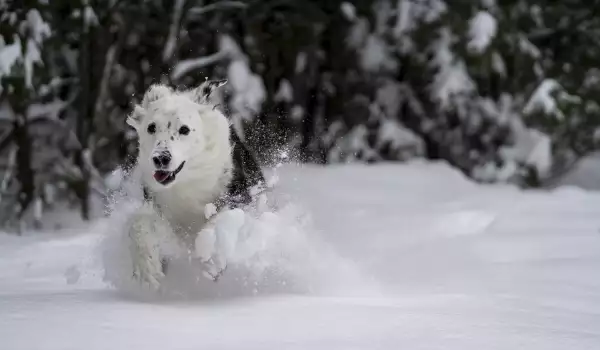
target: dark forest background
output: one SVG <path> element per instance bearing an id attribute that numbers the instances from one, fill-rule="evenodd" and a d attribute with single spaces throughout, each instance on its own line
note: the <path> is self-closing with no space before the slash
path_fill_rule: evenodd
<path id="1" fill-rule="evenodd" d="M 35 0 L 13 1 L 0 0 L 0 225 L 16 225 L 29 215 L 37 226 L 57 203 L 68 203 L 85 218 L 91 217 L 91 197 L 105 195 L 111 186 L 105 177 L 119 166 L 130 163 L 136 152 L 135 133 L 125 125 L 125 117 L 151 83 L 161 82 L 177 87 L 192 87 L 207 79 L 229 79 L 222 95 L 222 105 L 238 131 L 265 165 L 277 160 L 282 150 L 299 161 L 320 163 L 402 161 L 419 158 L 444 160 L 479 182 L 510 182 L 526 187 L 543 186 L 572 166 L 576 160 L 597 148 L 600 135 L 599 83 L 600 79 L 600 3 L 596 1 L 536 1 L 514 0 L 449 1 L 437 0 L 242 0 L 238 1 L 180 0 Z"/>

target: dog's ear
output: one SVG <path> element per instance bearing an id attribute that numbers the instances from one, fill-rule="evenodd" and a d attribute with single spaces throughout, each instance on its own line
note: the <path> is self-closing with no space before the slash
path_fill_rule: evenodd
<path id="1" fill-rule="evenodd" d="M 192 97 L 195 102 L 202 104 L 208 104 L 210 100 L 211 94 L 217 89 L 225 85 L 229 80 L 224 79 L 222 80 L 208 80 L 196 88 L 192 90 Z"/>
<path id="2" fill-rule="evenodd" d="M 161 98 L 169 95 L 173 93 L 172 89 L 171 89 L 165 85 L 159 84 L 155 84 L 150 86 L 150 87 L 145 94 L 142 101 L 141 106 L 145 109 L 147 109 L 150 103 L 155 101 Z"/>
<path id="3" fill-rule="evenodd" d="M 139 105 L 135 105 L 134 109 L 130 115 L 128 116 L 127 121 L 126 119 L 127 124 L 131 126 L 137 130 L 145 114 L 145 110 L 140 106 Z"/>

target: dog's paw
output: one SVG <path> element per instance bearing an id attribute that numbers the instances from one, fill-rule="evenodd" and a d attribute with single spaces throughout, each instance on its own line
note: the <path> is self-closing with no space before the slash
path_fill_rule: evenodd
<path id="1" fill-rule="evenodd" d="M 226 265 L 219 264 L 215 262 L 211 257 L 210 259 L 202 262 L 202 266 L 203 268 L 202 272 L 203 276 L 215 282 L 217 282 L 222 275 L 226 269 Z"/>
<path id="2" fill-rule="evenodd" d="M 202 265 L 202 274 L 207 278 L 213 281 L 217 281 L 221 275 L 225 268 L 224 261 L 219 256 L 216 233 L 215 229 L 211 224 L 200 231 L 197 236 L 195 242 L 195 250 L 196 256 L 200 261 Z"/>
<path id="3" fill-rule="evenodd" d="M 195 241 L 195 257 L 200 259 L 203 265 L 203 272 L 204 276 L 214 281 L 218 280 L 227 267 L 227 262 L 234 252 L 238 240 L 239 232 L 244 223 L 245 213 L 240 209 L 234 209 L 232 210 L 226 210 L 213 215 L 206 225 L 198 234 Z"/>
<path id="4" fill-rule="evenodd" d="M 214 227 L 212 224 L 208 225 L 197 234 L 195 241 L 195 257 L 199 258 L 202 261 L 208 261 L 212 257 L 216 250 L 216 233 Z"/>

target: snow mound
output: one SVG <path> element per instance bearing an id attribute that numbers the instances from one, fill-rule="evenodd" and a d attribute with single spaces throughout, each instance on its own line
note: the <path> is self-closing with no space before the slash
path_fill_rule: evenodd
<path id="1" fill-rule="evenodd" d="M 113 267 L 109 270 L 121 277 L 128 261 L 119 261 L 119 224 L 138 203 L 124 199 L 118 200 L 112 217 L 74 231 L 24 233 L 23 237 L 0 234 L 0 334 L 2 349 L 19 350 L 194 349 L 338 349 L 551 350 L 600 348 L 600 282 L 597 277 L 600 266 L 600 194 L 571 187 L 547 191 L 524 191 L 509 185 L 478 185 L 445 163 L 416 160 L 402 164 L 307 166 L 285 165 L 278 170 L 280 181 L 272 194 L 275 204 L 264 211 L 245 210 L 242 225 L 255 243 L 235 244 L 238 259 L 218 283 L 201 280 L 199 285 L 186 276 L 170 290 L 171 296 L 182 290 L 189 300 L 153 300 L 149 303 L 127 298 L 104 285 L 104 256 Z M 228 224 L 239 224 L 242 220 L 237 212 Z M 364 284 L 373 290 L 355 289 Z M 190 266 L 182 262 L 181 273 Z"/>
<path id="2" fill-rule="evenodd" d="M 371 287 L 362 281 L 358 269 L 351 263 L 338 256 L 322 241 L 317 233 L 311 226 L 310 216 L 298 205 L 284 201 L 269 208 L 259 205 L 250 206 L 243 211 L 239 209 L 227 211 L 220 214 L 215 228 L 216 236 L 216 248 L 227 260 L 227 269 L 216 283 L 202 275 L 203 269 L 199 262 L 188 257 L 173 258 L 169 263 L 168 272 L 162 281 L 159 293 L 160 297 L 194 299 L 247 297 L 283 293 L 324 294 L 350 291 L 354 294 Z M 145 290 L 131 278 L 133 271 L 127 233 L 128 219 L 141 204 L 139 200 L 121 197 L 113 199 L 117 202 L 112 217 L 107 219 L 104 243 L 99 246 L 105 270 L 104 281 L 129 297 L 154 298 L 158 295 Z"/>

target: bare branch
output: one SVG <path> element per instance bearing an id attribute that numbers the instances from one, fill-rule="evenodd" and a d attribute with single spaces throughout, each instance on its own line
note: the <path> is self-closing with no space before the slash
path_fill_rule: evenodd
<path id="1" fill-rule="evenodd" d="M 163 55 L 163 62 L 167 62 L 176 50 L 177 45 L 176 41 L 179 36 L 181 19 L 182 17 L 185 0 L 175 0 L 171 23 L 168 36 L 164 46 Z"/>
<path id="2" fill-rule="evenodd" d="M 11 127 L 5 134 L 4 133 L 0 139 L 0 152 L 1 152 L 10 144 L 13 139 L 13 134 L 12 129 Z"/>
<path id="3" fill-rule="evenodd" d="M 205 6 L 196 8 L 192 8 L 187 12 L 187 16 L 186 20 L 196 20 L 207 13 L 214 11 L 220 10 L 233 9 L 244 9 L 248 7 L 246 3 L 239 1 L 222 1 Z"/>

